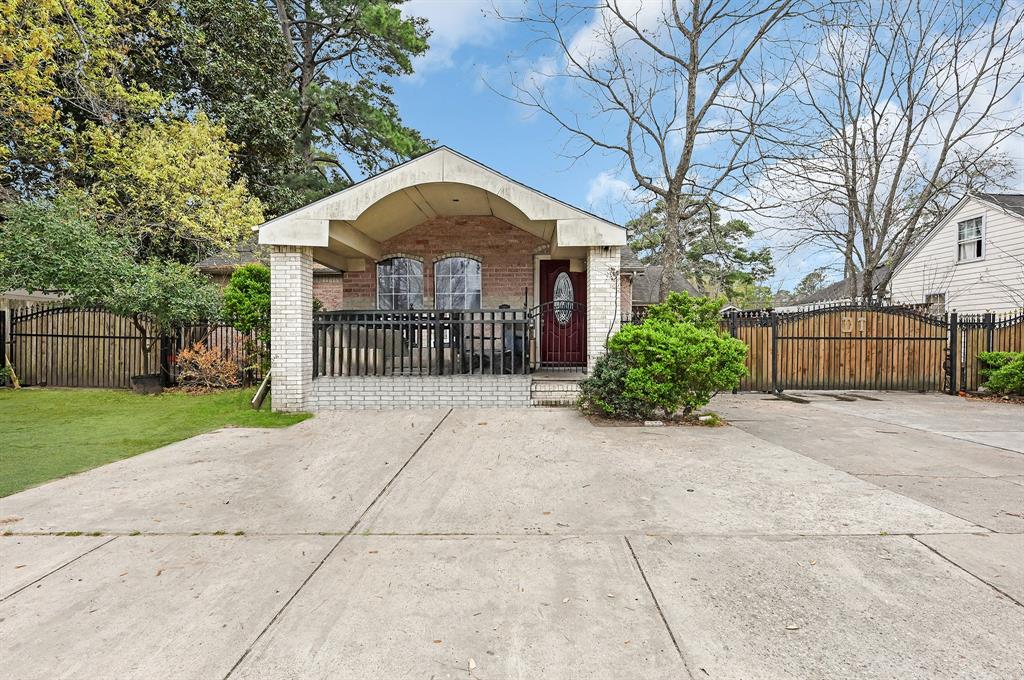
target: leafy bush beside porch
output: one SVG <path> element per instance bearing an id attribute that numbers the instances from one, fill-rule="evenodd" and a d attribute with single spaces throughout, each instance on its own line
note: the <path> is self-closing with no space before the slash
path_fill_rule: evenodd
<path id="1" fill-rule="evenodd" d="M 582 382 L 579 406 L 584 412 L 616 418 L 643 420 L 659 415 L 670 416 L 681 410 L 685 415 L 707 404 L 718 391 L 735 388 L 746 373 L 745 360 L 747 349 L 745 344 L 721 332 L 719 328 L 719 311 L 723 303 L 720 299 L 696 298 L 686 294 L 672 293 L 664 303 L 652 306 L 643 324 L 626 326 L 609 340 L 608 354 L 596 363 L 592 376 Z"/>

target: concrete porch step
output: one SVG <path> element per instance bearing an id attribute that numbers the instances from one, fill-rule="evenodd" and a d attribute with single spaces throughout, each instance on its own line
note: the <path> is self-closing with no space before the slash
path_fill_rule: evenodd
<path id="1" fill-rule="evenodd" d="M 569 407 L 574 406 L 579 395 L 579 383 L 585 376 L 581 374 L 573 373 L 560 375 L 540 374 L 534 376 L 531 383 L 531 405 L 536 406 L 559 406 Z"/>

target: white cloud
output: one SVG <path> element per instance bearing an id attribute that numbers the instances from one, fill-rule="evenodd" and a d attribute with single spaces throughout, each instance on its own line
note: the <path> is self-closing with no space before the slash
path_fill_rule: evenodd
<path id="1" fill-rule="evenodd" d="M 504 27 L 503 21 L 494 15 L 492 0 L 409 0 L 401 7 L 404 15 L 426 18 L 432 31 L 429 41 L 430 48 L 426 54 L 415 61 L 415 73 L 420 74 L 452 67 L 456 51 L 465 46 L 482 46 L 492 43 L 497 35 Z"/>
<path id="2" fill-rule="evenodd" d="M 623 224 L 630 219 L 639 215 L 649 206 L 649 197 L 644 191 L 618 177 L 613 171 L 603 171 L 590 180 L 586 197 L 588 208 L 594 213 L 606 216 L 611 219 Z"/>

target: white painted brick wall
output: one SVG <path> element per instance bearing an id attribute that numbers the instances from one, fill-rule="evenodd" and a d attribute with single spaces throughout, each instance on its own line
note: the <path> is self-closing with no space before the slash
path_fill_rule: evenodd
<path id="1" fill-rule="evenodd" d="M 316 411 L 359 409 L 433 408 L 466 407 L 527 407 L 531 405 L 530 392 L 531 376 L 506 376 L 362 376 L 322 377 L 313 381 L 311 394 L 307 402 L 307 410 Z"/>
<path id="2" fill-rule="evenodd" d="M 313 262 L 311 249 L 304 247 L 274 246 L 271 255 L 271 337 L 272 403 L 274 411 L 301 411 L 306 409 L 312 383 L 312 322 L 313 304 L 312 283 Z"/>
<path id="3" fill-rule="evenodd" d="M 606 339 L 618 330 L 621 321 L 619 292 L 620 248 L 616 246 L 608 247 L 592 247 L 588 249 L 587 268 L 587 361 L 588 371 L 593 369 L 594 362 L 606 352 Z"/>

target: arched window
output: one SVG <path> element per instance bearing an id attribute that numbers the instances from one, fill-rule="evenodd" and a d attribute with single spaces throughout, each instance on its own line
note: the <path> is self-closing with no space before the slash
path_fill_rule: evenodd
<path id="1" fill-rule="evenodd" d="M 465 257 L 447 257 L 434 263 L 435 285 L 435 309 L 481 309 L 481 262 Z"/>
<path id="2" fill-rule="evenodd" d="M 423 267 L 421 262 L 410 258 L 395 257 L 377 263 L 377 300 L 378 308 L 385 310 L 423 309 Z"/>

